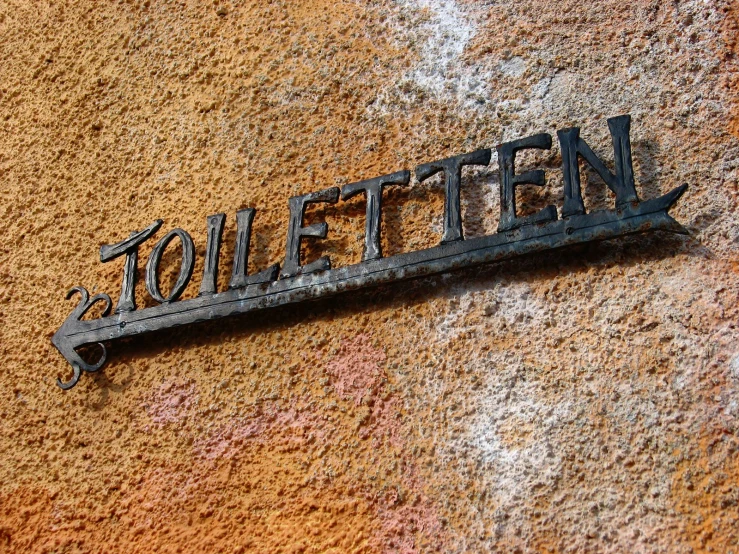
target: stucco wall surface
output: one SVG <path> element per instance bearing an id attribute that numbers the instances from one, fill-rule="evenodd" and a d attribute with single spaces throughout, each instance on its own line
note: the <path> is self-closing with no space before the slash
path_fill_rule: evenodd
<path id="1" fill-rule="evenodd" d="M 434 552 L 739 552 L 739 142 L 739 7 L 724 1 L 429 0 L 224 2 L 59 2 L 3 0 L 0 11 L 0 552 L 331 552 L 411 553 Z M 407 283 L 111 344 L 108 365 L 65 393 L 54 383 L 72 372 L 49 340 L 77 302 L 63 297 L 75 284 L 118 298 L 123 259 L 101 264 L 97 250 L 162 217 L 165 227 L 140 249 L 139 275 L 156 240 L 176 226 L 191 232 L 197 248 L 195 274 L 183 297 L 196 297 L 203 267 L 206 215 L 227 213 L 219 282 L 223 290 L 231 273 L 236 209 L 257 208 L 250 270 L 283 260 L 290 196 L 364 179 L 540 132 L 555 134 L 552 151 L 522 155 L 519 170 L 545 168 L 548 185 L 519 191 L 523 212 L 563 203 L 561 161 L 555 130 L 574 126 L 608 164 L 614 159 L 605 118 L 627 113 L 632 114 L 632 145 L 638 193 L 650 199 L 686 182 L 691 187 L 672 212 L 691 236 L 652 234 L 587 245 Z M 441 178 L 386 191 L 383 230 L 386 256 L 427 247 L 439 242 L 444 198 Z M 328 221 L 329 237 L 305 245 L 303 260 L 329 254 L 335 268 L 361 260 L 365 202 L 359 198 L 309 210 L 308 221 Z M 488 168 L 465 170 L 461 199 L 467 237 L 495 233 L 499 215 L 497 159 Z M 587 209 L 611 208 L 614 199 L 596 175 L 583 166 Z M 163 261 L 162 288 L 170 286 L 180 265 L 175 247 Z M 136 292 L 139 307 L 153 306 L 141 279 Z"/>

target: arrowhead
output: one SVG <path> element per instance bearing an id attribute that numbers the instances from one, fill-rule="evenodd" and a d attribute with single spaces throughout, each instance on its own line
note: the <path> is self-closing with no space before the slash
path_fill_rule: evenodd
<path id="1" fill-rule="evenodd" d="M 107 351 L 103 343 L 98 343 L 103 353 L 97 363 L 91 364 L 85 362 L 77 352 L 76 348 L 89 343 L 84 340 L 84 335 L 79 335 L 82 340 L 72 341 L 70 336 L 77 326 L 77 323 L 92 306 L 99 301 L 103 301 L 107 304 L 101 317 L 108 315 L 112 306 L 112 302 L 109 296 L 103 293 L 90 297 L 87 289 L 77 286 L 68 291 L 66 298 L 69 299 L 75 293 L 80 294 L 81 300 L 56 333 L 52 336 L 51 342 L 71 365 L 73 369 L 73 376 L 70 380 L 65 382 L 58 378 L 57 383 L 60 388 L 67 390 L 76 385 L 80 378 L 82 371 L 91 372 L 98 371 L 105 363 L 107 356 Z"/>

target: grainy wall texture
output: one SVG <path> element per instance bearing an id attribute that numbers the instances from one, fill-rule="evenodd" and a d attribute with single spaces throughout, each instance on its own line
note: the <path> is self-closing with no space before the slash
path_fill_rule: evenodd
<path id="1" fill-rule="evenodd" d="M 433 0 L 214 2 L 3 0 L 0 14 L 0 552 L 330 552 L 410 553 L 432 552 L 739 552 L 739 72 L 739 6 L 726 1 Z M 691 187 L 672 212 L 691 236 L 654 234 L 577 247 L 518 260 L 113 344 L 107 367 L 64 393 L 54 382 L 71 371 L 49 340 L 76 304 L 63 296 L 75 284 L 118 298 L 123 260 L 100 264 L 97 250 L 162 217 L 163 231 L 182 226 L 194 236 L 198 264 L 184 298 L 198 295 L 208 214 L 227 213 L 219 286 L 228 282 L 237 208 L 256 207 L 251 270 L 283 260 L 289 196 L 347 183 L 525 136 L 575 126 L 609 164 L 613 156 L 605 118 L 630 112 L 635 170 L 640 197 L 652 198 L 686 182 Z M 440 240 L 444 188 L 439 177 L 386 193 L 383 229 L 386 255 L 432 246 Z M 329 222 L 329 237 L 306 244 L 303 259 L 329 254 L 335 267 L 361 260 L 365 201 L 361 198 L 308 211 L 309 220 Z M 499 215 L 497 159 L 486 169 L 465 171 L 462 200 L 467 237 L 495 232 Z M 523 156 L 520 169 L 544 167 L 548 186 L 519 191 L 523 212 L 562 202 L 561 161 L 556 139 L 551 151 Z M 613 206 L 613 198 L 596 175 L 583 168 L 586 205 L 590 210 Z M 175 247 L 164 256 L 162 282 L 172 284 L 180 262 Z M 139 274 L 154 243 L 151 239 L 140 249 Z M 155 305 L 139 282 L 138 306 Z"/>

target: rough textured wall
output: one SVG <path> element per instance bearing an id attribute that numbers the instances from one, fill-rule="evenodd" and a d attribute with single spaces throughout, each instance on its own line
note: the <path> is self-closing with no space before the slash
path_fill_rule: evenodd
<path id="1" fill-rule="evenodd" d="M 373 2 L 55 2 L 7 0 L 0 5 L 0 299 L 0 552 L 56 552 L 739 552 L 739 215 L 738 7 L 723 1 L 636 2 L 392 0 Z M 97 248 L 161 218 L 192 233 L 198 263 L 185 297 L 198 294 L 207 214 L 227 213 L 220 284 L 228 283 L 237 208 L 256 207 L 252 270 L 282 260 L 290 196 L 389 172 L 539 132 L 581 125 L 584 138 L 607 160 L 613 159 L 605 117 L 632 113 L 632 143 L 639 194 L 648 199 L 686 182 L 691 187 L 673 212 L 692 236 L 649 235 L 585 246 L 239 319 L 181 329 L 113 346 L 107 367 L 65 393 L 54 384 L 70 370 L 49 339 L 74 307 L 63 296 L 75 284 L 118 297 L 123 261 L 99 264 Z M 386 193 L 383 230 L 386 255 L 435 245 L 440 237 L 443 189 L 439 178 Z M 308 212 L 330 224 L 329 239 L 306 245 L 304 259 L 328 253 L 336 267 L 360 261 L 365 203 L 358 199 Z M 497 160 L 487 170 L 466 172 L 462 195 L 466 235 L 493 233 L 498 221 Z M 519 192 L 524 211 L 562 202 L 560 159 L 556 143 L 551 152 L 523 157 L 521 168 L 546 167 L 548 186 Z M 613 205 L 600 180 L 587 172 L 584 190 L 589 210 Z M 175 248 L 165 258 L 162 280 L 171 284 L 179 264 Z M 139 282 L 138 306 L 154 305 Z M 140 274 L 154 240 L 141 249 Z"/>

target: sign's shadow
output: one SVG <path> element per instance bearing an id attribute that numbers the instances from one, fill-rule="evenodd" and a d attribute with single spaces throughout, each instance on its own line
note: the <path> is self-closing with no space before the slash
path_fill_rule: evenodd
<path id="1" fill-rule="evenodd" d="M 518 275 L 529 284 L 550 280 L 564 274 L 574 275 L 585 274 L 593 267 L 607 267 L 615 265 L 627 268 L 680 255 L 692 257 L 705 257 L 711 253 L 698 242 L 686 236 L 667 233 L 657 233 L 574 246 L 479 267 L 464 269 L 451 273 L 380 286 L 372 289 L 341 294 L 330 298 L 283 306 L 232 318 L 228 321 L 205 322 L 190 326 L 165 330 L 127 341 L 126 348 L 112 348 L 108 366 L 101 372 L 90 374 L 101 397 L 90 405 L 93 410 L 102 410 L 107 403 L 109 395 L 125 392 L 136 377 L 137 367 L 147 367 L 171 351 L 173 347 L 180 349 L 192 346 L 207 348 L 218 346 L 225 337 L 237 341 L 254 334 L 266 335 L 276 332 L 289 332 L 292 327 L 307 321 L 314 325 L 349 317 L 361 312 L 399 309 L 426 303 L 432 300 L 457 297 L 460 289 L 471 292 L 489 289 Z"/>

